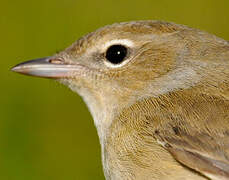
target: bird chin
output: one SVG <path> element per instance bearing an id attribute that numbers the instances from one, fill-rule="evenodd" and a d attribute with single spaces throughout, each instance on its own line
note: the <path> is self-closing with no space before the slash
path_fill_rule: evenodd
<path id="1" fill-rule="evenodd" d="M 74 82 L 75 80 L 67 78 L 60 78 L 62 79 L 57 79 L 57 81 L 64 85 L 68 87 L 73 91 L 77 93 L 79 93 L 79 92 L 81 88 L 79 85 L 76 84 L 79 84 Z"/>
<path id="2" fill-rule="evenodd" d="M 87 87 L 86 83 L 82 82 L 84 81 L 79 79 L 73 78 L 60 78 L 62 79 L 57 79 L 57 81 L 64 85 L 68 87 L 74 92 L 75 92 L 81 96 L 83 97 L 89 94 L 91 88 Z"/>

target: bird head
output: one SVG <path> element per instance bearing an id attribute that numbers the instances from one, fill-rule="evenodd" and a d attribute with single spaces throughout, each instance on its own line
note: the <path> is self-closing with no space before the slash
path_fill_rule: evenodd
<path id="1" fill-rule="evenodd" d="M 185 61 L 185 56 L 187 52 L 185 40 L 182 36 L 182 32 L 189 29 L 184 26 L 169 23 L 154 21 L 139 21 L 137 22 L 119 23 L 104 27 L 81 38 L 72 45 L 63 51 L 50 57 L 25 62 L 15 66 L 12 70 L 24 74 L 29 75 L 56 79 L 81 95 L 88 106 L 93 116 L 98 129 L 103 129 L 109 126 L 115 116 L 119 114 L 123 109 L 139 100 L 152 96 L 156 96 L 181 88 L 185 88 L 190 86 L 199 80 L 191 64 Z"/>

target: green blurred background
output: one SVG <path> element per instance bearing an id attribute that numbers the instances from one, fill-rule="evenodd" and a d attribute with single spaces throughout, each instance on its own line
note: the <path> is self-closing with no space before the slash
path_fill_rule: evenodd
<path id="1" fill-rule="evenodd" d="M 229 40 L 229 0 L 191 0 L 187 1 L 177 0 L 143 0 L 139 1 L 127 0 L 105 1 L 73 0 L 41 0 L 37 1 L 21 0 L 1 0 L 0 9 L 0 63 L 1 67 L 0 74 L 0 142 L 0 180 L 69 180 L 104 179 L 102 169 L 100 153 L 100 147 L 93 121 L 84 103 L 80 97 L 65 87 L 51 80 L 27 77 L 9 71 L 10 67 L 22 61 L 51 55 L 57 51 L 65 48 L 81 36 L 102 26 L 116 22 L 147 19 L 159 19 L 184 24 L 204 30 Z"/>

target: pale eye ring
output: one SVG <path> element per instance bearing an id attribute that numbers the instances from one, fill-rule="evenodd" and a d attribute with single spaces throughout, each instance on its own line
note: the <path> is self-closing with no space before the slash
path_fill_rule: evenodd
<path id="1" fill-rule="evenodd" d="M 105 54 L 105 56 L 106 60 L 110 62 L 111 64 L 116 65 L 121 64 L 126 58 L 128 54 L 128 49 L 124 45 L 118 44 L 114 44 L 116 45 L 111 45 L 107 50 Z"/>

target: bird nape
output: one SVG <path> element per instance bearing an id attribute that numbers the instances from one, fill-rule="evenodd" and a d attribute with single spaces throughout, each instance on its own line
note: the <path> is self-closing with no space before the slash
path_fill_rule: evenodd
<path id="1" fill-rule="evenodd" d="M 176 24 L 158 21 L 136 21 L 131 22 L 118 23 L 101 28 L 85 36 L 77 41 L 67 49 L 50 57 L 25 62 L 15 66 L 12 70 L 23 74 L 55 79 L 66 85 L 82 96 L 92 115 L 96 126 L 101 144 L 104 173 L 107 180 L 145 180 L 149 179 L 160 180 L 202 180 L 206 179 L 229 180 L 229 42 L 203 31 Z"/>

